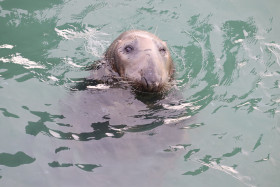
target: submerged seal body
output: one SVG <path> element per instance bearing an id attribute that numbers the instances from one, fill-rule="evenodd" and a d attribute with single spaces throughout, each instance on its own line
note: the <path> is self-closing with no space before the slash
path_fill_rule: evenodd
<path id="1" fill-rule="evenodd" d="M 131 30 L 123 33 L 118 37 L 114 40 L 105 53 L 105 60 L 118 75 L 123 79 L 130 83 L 138 90 L 152 92 L 160 92 L 166 90 L 169 84 L 173 77 L 174 71 L 174 67 L 172 59 L 166 43 L 153 34 L 145 31 L 139 30 Z"/>

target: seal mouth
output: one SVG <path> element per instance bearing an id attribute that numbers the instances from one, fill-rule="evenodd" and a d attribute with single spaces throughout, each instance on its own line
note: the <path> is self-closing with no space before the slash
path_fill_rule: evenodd
<path id="1" fill-rule="evenodd" d="M 150 84 L 146 77 L 141 77 L 141 79 L 140 80 L 130 79 L 126 77 L 127 78 L 123 78 L 123 80 L 118 80 L 117 82 L 121 84 L 130 85 L 131 89 L 137 93 L 148 94 L 160 94 L 158 95 L 164 94 L 169 90 L 172 85 L 174 85 L 174 82 L 170 80 L 169 82 L 151 82 Z"/>
<path id="2" fill-rule="evenodd" d="M 136 85 L 137 90 L 148 92 L 159 92 L 163 90 L 163 86 L 158 82 L 154 81 L 150 81 L 146 79 L 148 78 L 142 77 L 141 76 L 141 81 L 136 84 Z"/>

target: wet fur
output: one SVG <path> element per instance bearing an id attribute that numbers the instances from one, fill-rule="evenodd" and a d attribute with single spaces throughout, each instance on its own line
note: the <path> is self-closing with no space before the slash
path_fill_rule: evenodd
<path id="1" fill-rule="evenodd" d="M 168 76 L 168 80 L 164 81 L 163 84 L 158 85 L 158 87 L 154 89 L 147 91 L 143 85 L 143 80 L 142 82 L 138 79 L 129 78 L 125 75 L 120 75 L 120 69 L 119 64 L 121 63 L 117 56 L 120 55 L 116 52 L 126 53 L 118 46 L 124 37 L 125 38 L 129 33 L 132 37 L 135 32 L 135 40 L 131 40 L 131 45 L 136 40 L 139 35 L 143 36 L 147 36 L 148 39 L 155 40 L 164 43 L 156 36 L 152 34 L 145 31 L 134 30 L 130 31 L 127 31 L 123 33 L 118 37 L 112 43 L 104 54 L 104 58 L 97 62 L 92 68 L 94 71 L 93 75 L 94 79 L 99 80 L 104 83 L 109 84 L 117 84 L 120 82 L 128 84 L 132 86 L 135 91 L 144 93 L 149 92 L 163 93 L 168 90 L 169 90 L 173 83 L 174 65 L 169 51 L 167 47 L 168 58 L 167 59 L 168 63 L 166 66 L 170 65 L 167 70 L 164 69 L 163 71 L 167 71 Z M 156 53 L 153 50 L 152 53 Z M 138 54 L 136 52 L 136 57 Z"/>

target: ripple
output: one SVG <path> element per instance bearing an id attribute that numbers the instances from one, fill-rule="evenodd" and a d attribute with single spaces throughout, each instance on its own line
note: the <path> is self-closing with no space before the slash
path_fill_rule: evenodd
<path id="1" fill-rule="evenodd" d="M 66 168 L 70 167 L 75 166 L 80 169 L 84 171 L 91 172 L 93 172 L 93 170 L 99 167 L 101 167 L 101 165 L 91 164 L 80 164 L 64 163 L 59 163 L 58 161 L 54 161 L 50 163 L 47 164 L 51 167 L 54 168 Z"/>
<path id="2" fill-rule="evenodd" d="M 71 163 L 61 163 L 60 165 L 60 163 L 56 161 L 52 161 L 54 162 L 48 163 L 49 166 L 53 168 L 64 167 L 70 167 L 74 165 Z"/>
<path id="3" fill-rule="evenodd" d="M 11 62 L 12 63 L 22 65 L 24 68 L 29 69 L 45 69 L 45 67 L 41 65 L 40 65 L 37 63 L 26 58 L 22 57 L 20 53 L 12 54 L 10 58 L 0 58 L 0 62 L 1 61 L 5 63 Z"/>
<path id="4" fill-rule="evenodd" d="M 7 117 L 18 118 L 19 118 L 19 116 L 15 114 L 8 112 L 7 109 L 1 108 L 0 107 L 0 111 L 2 111 L 3 115 Z"/>
<path id="5" fill-rule="evenodd" d="M 0 48 L 9 49 L 13 49 L 15 47 L 13 45 L 5 44 L 1 45 L 0 44 Z"/>
<path id="6" fill-rule="evenodd" d="M 109 42 L 105 40 L 101 40 L 101 38 L 108 35 L 109 34 L 104 33 L 99 31 L 94 28 L 87 27 L 83 30 L 82 31 L 78 31 L 78 28 L 73 26 L 72 27 L 72 28 L 67 29 L 63 29 L 55 28 L 56 33 L 67 40 L 79 39 L 80 38 L 85 39 L 87 43 L 86 50 L 90 53 L 97 57 L 101 58 L 106 48 L 109 44 Z"/>
<path id="7" fill-rule="evenodd" d="M 70 150 L 70 148 L 66 147 L 60 147 L 56 149 L 55 152 L 56 153 L 67 150 Z"/>
<path id="8" fill-rule="evenodd" d="M 263 139 L 263 134 L 261 134 L 258 139 L 255 145 L 254 146 L 253 150 L 251 151 L 253 152 L 261 145 L 262 137 Z"/>
<path id="9" fill-rule="evenodd" d="M 17 167 L 21 165 L 28 164 L 29 164 L 33 163 L 36 159 L 29 156 L 23 152 L 17 152 L 16 154 L 2 153 L 0 153 L 0 165 L 3 165 L 9 167 Z"/>
<path id="10" fill-rule="evenodd" d="M 101 167 L 101 165 L 89 164 L 75 164 L 76 166 L 82 170 L 89 172 L 93 172 L 94 169 L 100 167 Z"/>
<path id="11" fill-rule="evenodd" d="M 191 144 L 178 144 L 174 146 L 169 146 L 169 148 L 164 150 L 166 152 L 175 152 L 181 150 L 186 150 L 187 147 L 191 146 Z"/>
<path id="12" fill-rule="evenodd" d="M 254 162 L 264 162 L 269 160 L 270 158 L 270 154 L 268 154 L 267 157 L 261 159 Z"/>

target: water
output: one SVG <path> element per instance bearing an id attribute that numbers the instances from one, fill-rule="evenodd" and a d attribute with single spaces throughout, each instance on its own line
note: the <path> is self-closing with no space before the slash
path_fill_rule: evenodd
<path id="1" fill-rule="evenodd" d="M 265 1 L 201 1 L 91 1 L 87 0 L 79 1 L 29 1 L 1 0 L 0 5 L 0 99 L 0 186 L 174 186 L 279 186 L 280 152 L 278 148 L 280 144 L 280 77 L 279 2 L 275 0 Z M 147 100 L 137 96 L 127 88 L 92 89 L 72 91 L 79 81 L 91 74 L 84 68 L 102 57 L 103 52 L 118 35 L 127 29 L 141 29 L 155 33 L 169 45 L 176 67 L 176 86 L 163 98 Z"/>

